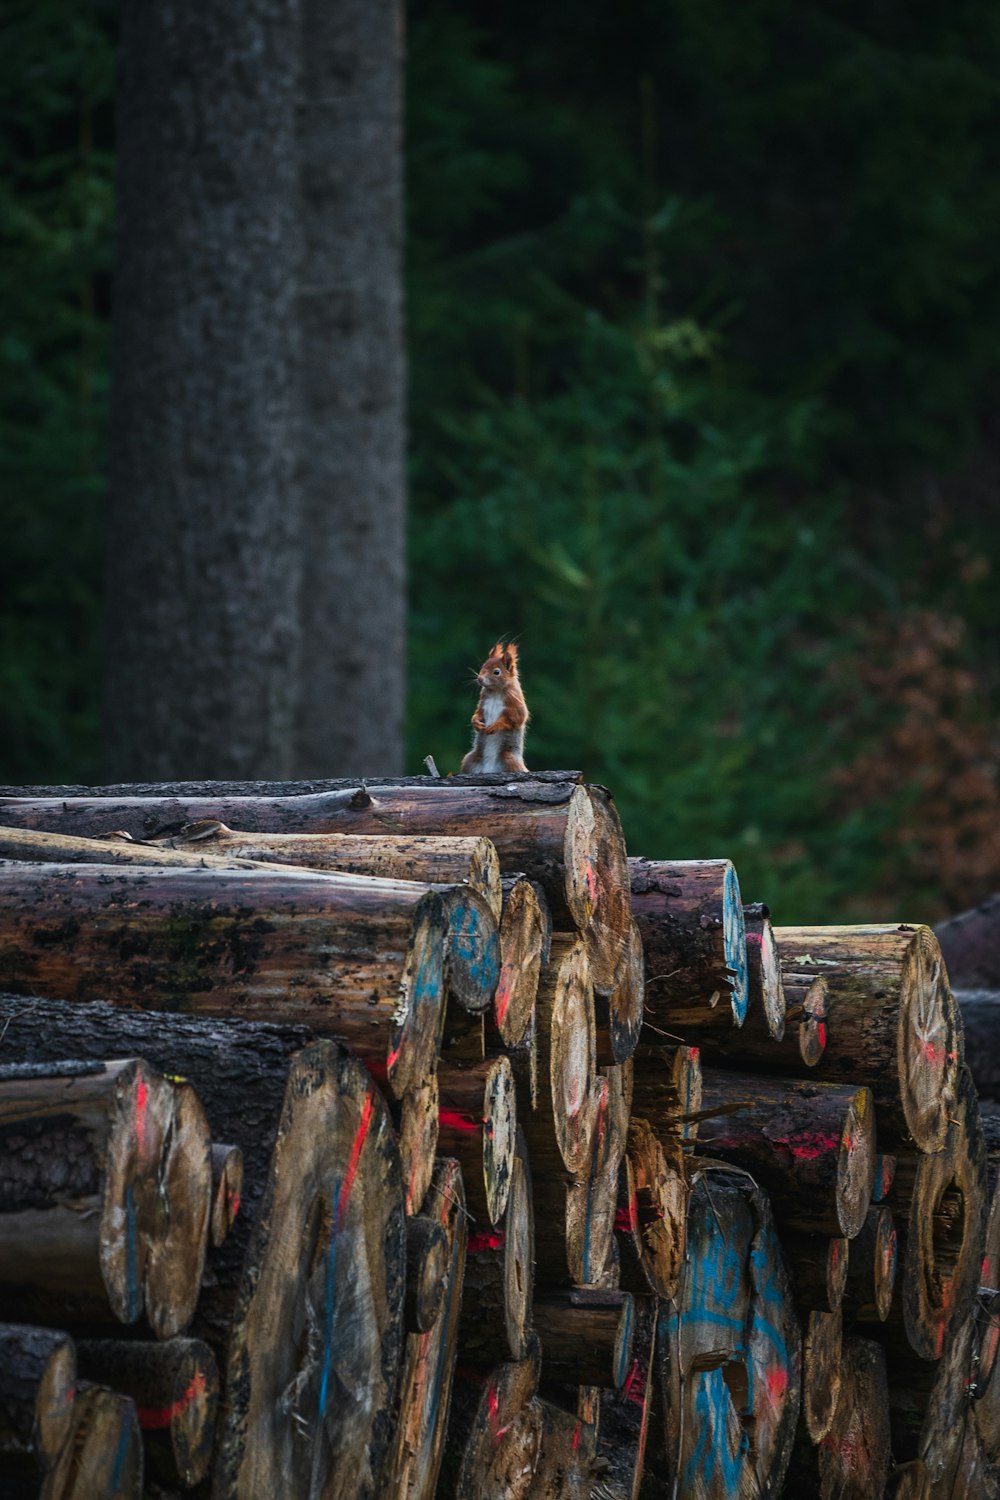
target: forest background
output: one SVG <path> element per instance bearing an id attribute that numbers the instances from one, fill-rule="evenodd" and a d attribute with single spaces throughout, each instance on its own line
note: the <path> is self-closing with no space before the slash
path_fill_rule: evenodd
<path id="1" fill-rule="evenodd" d="M 532 723 L 528 764 L 577 767 L 613 789 L 632 851 L 672 858 L 731 856 L 747 899 L 767 899 L 781 922 L 940 917 L 1000 887 L 1000 423 L 1000 11 L 986 1 L 635 0 L 625 8 L 588 0 L 564 6 L 414 1 L 407 8 L 407 313 L 410 402 L 409 770 L 431 751 L 443 771 L 458 767 L 474 697 L 468 677 L 499 630 L 519 635 Z M 114 202 L 116 0 L 8 0 L 0 57 L 0 494 L 0 782 L 100 780 L 99 698 Z"/>

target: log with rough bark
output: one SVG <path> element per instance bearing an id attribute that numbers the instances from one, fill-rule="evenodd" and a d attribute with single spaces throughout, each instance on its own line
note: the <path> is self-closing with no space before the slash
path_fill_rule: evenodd
<path id="1" fill-rule="evenodd" d="M 866 1339 L 844 1339 L 838 1398 L 829 1429 L 816 1446 L 799 1441 L 786 1488 L 788 1494 L 816 1500 L 874 1500 L 885 1493 L 891 1458 L 885 1358 L 878 1344 Z"/>
<path id="2" fill-rule="evenodd" d="M 463 1362 L 482 1369 L 491 1369 L 507 1361 L 524 1359 L 529 1353 L 535 1267 L 533 1202 L 530 1167 L 522 1131 L 516 1131 L 507 1201 L 502 1221 L 495 1230 L 471 1231 L 467 1243 L 465 1286 L 459 1342 Z"/>
<path id="3" fill-rule="evenodd" d="M 189 794 L 182 785 L 144 796 L 139 788 L 125 788 L 110 797 L 9 798 L 0 803 L 0 819 L 12 826 L 56 830 L 89 836 L 121 828 L 136 838 L 148 838 L 199 820 L 216 819 L 236 828 L 273 832 L 486 837 L 495 844 L 504 872 L 523 872 L 542 883 L 556 918 L 584 932 L 596 987 L 608 993 L 618 981 L 628 933 L 628 875 L 620 823 L 611 798 L 602 788 L 581 786 L 577 773 L 548 777 L 412 779 L 366 786 L 338 782 L 327 791 L 288 796 L 288 785 L 271 784 L 259 794 L 232 794 L 224 784 L 201 783 Z"/>
<path id="4" fill-rule="evenodd" d="M 613 1247 L 620 1161 L 625 1141 L 617 1123 L 621 1112 L 612 1101 L 618 1084 L 600 1073 L 592 1083 L 590 1110 L 593 1120 L 589 1158 L 580 1172 L 568 1173 L 565 1166 L 548 1155 L 539 1156 L 530 1149 L 533 1181 L 536 1261 L 540 1280 L 551 1283 L 591 1284 L 600 1281 Z"/>
<path id="5" fill-rule="evenodd" d="M 635 1114 L 629 1124 L 626 1155 L 620 1181 L 619 1206 L 615 1221 L 618 1234 L 621 1285 L 634 1292 L 670 1298 L 676 1295 L 685 1255 L 688 1194 L 681 1152 L 676 1142 L 669 1151 L 648 1121 Z"/>
<path id="6" fill-rule="evenodd" d="M 791 1065 L 786 1071 L 798 1071 L 798 1065 L 807 1068 L 815 1067 L 822 1057 L 826 1045 L 829 1002 L 829 987 L 824 975 L 783 971 L 783 985 L 786 1001 L 786 1038 L 794 1043 L 786 1054 Z M 798 1064 L 794 1049 L 798 1045 Z"/>
<path id="7" fill-rule="evenodd" d="M 923 1461 L 918 1459 L 895 1464 L 890 1474 L 886 1490 L 887 1500 L 932 1500 L 930 1483 Z"/>
<path id="8" fill-rule="evenodd" d="M 542 1432 L 541 1414 L 536 1398 L 541 1362 L 538 1340 L 533 1338 L 523 1359 L 503 1362 L 483 1380 L 468 1379 L 457 1384 L 448 1434 L 448 1445 L 452 1455 L 451 1471 L 442 1487 L 444 1494 L 465 1500 L 526 1500 L 540 1456 Z"/>
<path id="9" fill-rule="evenodd" d="M 841 1306 L 849 1272 L 850 1259 L 853 1255 L 853 1244 L 844 1237 L 829 1237 L 812 1234 L 797 1234 L 787 1231 L 782 1234 L 782 1245 L 792 1279 L 797 1306 L 807 1311 L 836 1312 Z"/>
<path id="10" fill-rule="evenodd" d="M 677 1300 L 661 1304 L 657 1360 L 664 1401 L 667 1480 L 687 1500 L 734 1500 L 739 1496 L 780 1496 L 798 1420 L 801 1378 L 801 1339 L 789 1282 L 767 1199 L 747 1174 L 695 1158 L 692 1173 L 685 1270 Z"/>
<path id="11" fill-rule="evenodd" d="M 872 1202 L 876 1204 L 884 1203 L 888 1199 L 895 1176 L 896 1166 L 896 1156 L 878 1152 L 876 1158 L 875 1178 L 872 1191 Z"/>
<path id="12" fill-rule="evenodd" d="M 416 836 L 410 837 L 331 834 L 264 833 L 235 830 L 214 818 L 192 823 L 158 840 L 159 846 L 180 850 L 203 851 L 251 861 L 308 867 L 316 870 L 450 886 L 465 883 L 481 894 L 498 920 L 501 914 L 500 860 L 489 838 Z M 0 858 L 4 843 L 0 837 Z"/>
<path id="13" fill-rule="evenodd" d="M 600 1470 L 594 1490 L 604 1500 L 638 1500 L 643 1482 L 647 1444 L 653 1413 L 655 1390 L 655 1352 L 657 1305 L 653 1297 L 636 1299 L 635 1308 L 632 1359 L 620 1390 L 602 1390 L 597 1418 L 598 1439 L 596 1468 Z"/>
<path id="14" fill-rule="evenodd" d="M 974 1369 L 974 1330 L 968 1318 L 950 1335 L 941 1358 L 933 1362 L 908 1359 L 906 1348 L 890 1339 L 886 1345 L 893 1452 L 899 1460 L 920 1459 L 925 1463 L 929 1484 L 936 1488 L 952 1471 L 962 1447 L 965 1428 L 973 1423 L 971 1383 Z"/>
<path id="15" fill-rule="evenodd" d="M 307 1025 L 347 1041 L 367 1063 L 387 1070 L 389 1084 L 398 1097 L 434 1070 L 441 1030 L 449 917 L 441 896 L 412 883 L 375 881 L 301 871 L 125 870 L 96 866 L 23 865 L 0 868 L 0 985 L 79 1002 L 100 998 L 124 1006 Z"/>
<path id="16" fill-rule="evenodd" d="M 698 1040 L 696 1033 L 742 1025 L 747 1011 L 747 956 L 743 908 L 735 869 L 729 860 L 671 862 L 629 859 L 632 911 L 642 938 L 646 967 L 645 1032 L 654 1041 L 666 1034 L 679 1041 Z"/>
<path id="17" fill-rule="evenodd" d="M 644 1009 L 645 969 L 642 941 L 638 926 L 633 919 L 630 924 L 624 964 L 620 980 L 609 996 L 597 995 L 595 1001 L 597 1060 L 602 1065 L 623 1063 L 632 1057 L 640 1038 Z"/>
<path id="18" fill-rule="evenodd" d="M 18 1324 L 0 1323 L 0 1471 L 10 1476 L 24 1472 L 44 1472 L 52 1469 L 62 1453 L 72 1428 L 77 1366 L 75 1343 L 65 1332 Z"/>
<path id="19" fill-rule="evenodd" d="M 210 1343 L 223 1370 L 224 1408 L 220 1429 L 224 1462 L 215 1476 L 216 1495 L 272 1496 L 272 1463 L 294 1475 L 340 1471 L 359 1494 L 369 1493 L 386 1451 L 403 1333 L 405 1234 L 400 1160 L 385 1105 L 358 1064 L 333 1043 L 312 1041 L 308 1030 L 239 1022 L 216 1023 L 187 1018 L 0 996 L 0 1055 L 34 1059 L 104 1049 L 110 1036 L 126 1041 L 166 1071 L 182 1073 L 196 1086 L 217 1137 L 239 1143 L 244 1153 L 244 1200 L 232 1232 L 209 1261 L 192 1331 Z"/>
<path id="20" fill-rule="evenodd" d="M 986 1225 L 987 1201 L 986 1152 L 975 1093 L 967 1069 L 959 1073 L 958 1096 L 942 1150 L 898 1159 L 891 1200 L 899 1232 L 902 1269 L 900 1290 L 890 1309 L 890 1323 L 902 1323 L 912 1349 L 925 1360 L 939 1360 L 950 1338 L 971 1313 L 978 1290 Z"/>
<path id="21" fill-rule="evenodd" d="M 131 1399 L 98 1385 L 80 1384 L 73 1406 L 73 1426 L 69 1437 L 55 1466 L 46 1477 L 40 1500 L 139 1500 L 143 1490 L 143 1447 L 135 1406 Z"/>
<path id="22" fill-rule="evenodd" d="M 82 1340 L 77 1348 L 80 1376 L 132 1399 L 143 1438 L 147 1475 L 157 1475 L 166 1485 L 191 1489 L 207 1475 L 211 1463 L 219 1392 L 219 1373 L 212 1352 L 203 1341 L 179 1337 L 159 1344 L 113 1340 Z"/>
<path id="23" fill-rule="evenodd" d="M 841 1390 L 842 1374 L 842 1345 L 843 1323 L 841 1309 L 834 1312 L 813 1311 L 808 1314 L 803 1326 L 802 1385 L 802 1421 L 810 1442 L 817 1445 L 830 1431 Z"/>
<path id="24" fill-rule="evenodd" d="M 192 1086 L 168 1081 L 140 1059 L 113 1062 L 6 1065 L 0 1071 L 0 1303 L 8 1314 L 61 1325 L 145 1320 L 156 1337 L 167 1338 L 187 1327 L 193 1316 L 204 1265 L 211 1205 L 210 1129 Z"/>
<path id="25" fill-rule="evenodd" d="M 408 1333 L 403 1354 L 399 1401 L 394 1423 L 394 1434 L 382 1494 L 408 1500 L 434 1500 L 444 1446 L 457 1350 L 466 1253 L 467 1229 L 461 1170 L 456 1160 L 439 1160 L 422 1211 L 442 1229 L 446 1245 L 445 1287 L 440 1312 L 429 1329 Z"/>
<path id="26" fill-rule="evenodd" d="M 750 1171 L 770 1195 L 779 1224 L 792 1230 L 850 1238 L 860 1231 L 869 1207 L 875 1160 L 875 1115 L 869 1088 L 776 1079 L 718 1069 L 704 1069 L 699 1149 L 718 1156 Z"/>
<path id="27" fill-rule="evenodd" d="M 533 1310 L 535 1328 L 541 1341 L 543 1378 L 576 1385 L 587 1385 L 618 1390 L 623 1385 L 631 1364 L 635 1314 L 634 1300 L 629 1292 L 587 1287 L 577 1287 L 536 1293 Z"/>
<path id="28" fill-rule="evenodd" d="M 474 1232 L 486 1232 L 490 1225 L 498 1225 L 506 1209 L 517 1125 L 517 1111 L 512 1068 L 506 1056 L 466 1065 L 443 1060 L 439 1066 L 439 1117 L 438 1148 L 443 1155 L 456 1158 L 461 1165 L 467 1207 Z"/>
<path id="29" fill-rule="evenodd" d="M 891 925 L 778 928 L 776 934 L 783 970 L 824 976 L 828 987 L 828 1013 L 825 1048 L 815 1076 L 825 1081 L 848 1080 L 870 1085 L 878 1108 L 880 1139 L 889 1146 L 913 1144 L 924 1152 L 941 1149 L 955 1097 L 962 1052 L 961 1023 L 936 937 L 928 926 Z"/>
<path id="30" fill-rule="evenodd" d="M 1000 993 L 1000 989 L 955 989 L 955 995 L 962 1017 L 966 1059 L 981 1100 L 1000 1100 Z"/>
<path id="31" fill-rule="evenodd" d="M 970 910 L 939 923 L 935 929 L 953 984 L 963 989 L 1000 990 L 1000 895 L 994 895 Z"/>
<path id="32" fill-rule="evenodd" d="M 768 907 L 762 903 L 744 904 L 744 922 L 746 935 L 748 1003 L 744 1026 L 756 1016 L 758 1029 L 762 1024 L 768 1035 L 778 1043 L 784 1037 L 786 1005 L 780 962 Z"/>
<path id="33" fill-rule="evenodd" d="M 870 1207 L 864 1226 L 851 1244 L 844 1304 L 845 1317 L 861 1323 L 883 1323 L 888 1318 L 894 1293 L 898 1256 L 898 1239 L 891 1209 L 883 1204 Z"/>

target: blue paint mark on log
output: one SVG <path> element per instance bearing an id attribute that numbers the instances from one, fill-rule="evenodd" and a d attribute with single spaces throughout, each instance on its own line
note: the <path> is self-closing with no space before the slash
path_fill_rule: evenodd
<path id="1" fill-rule="evenodd" d="M 126 1273 L 127 1321 L 131 1322 L 138 1318 L 141 1310 L 140 1289 L 138 1283 L 137 1217 L 132 1185 L 128 1184 L 126 1188 L 125 1206 L 126 1212 Z"/>
<path id="2" fill-rule="evenodd" d="M 119 1436 L 112 1468 L 111 1479 L 111 1490 L 117 1493 L 121 1486 L 125 1461 L 131 1446 L 130 1440 L 131 1432 L 123 1413 L 119 1430 Z"/>
<path id="3" fill-rule="evenodd" d="M 722 1480 L 725 1493 L 734 1497 L 740 1494 L 740 1481 L 749 1447 L 748 1435 L 743 1431 L 736 1452 L 728 1451 L 726 1415 L 731 1400 L 722 1370 L 718 1369 L 701 1375 L 698 1380 L 694 1403 L 695 1427 L 699 1437 L 683 1473 L 683 1488 L 686 1493 L 700 1476 L 706 1488 L 714 1486 L 714 1492 L 718 1493 L 718 1478 Z"/>
<path id="4" fill-rule="evenodd" d="M 745 923 L 738 880 L 734 866 L 728 862 L 724 880 L 723 901 L 723 937 L 725 962 L 730 972 L 732 985 L 731 1004 L 736 1024 L 742 1025 L 746 1015 L 748 1000 L 748 982 Z"/>
<path id="5" fill-rule="evenodd" d="M 338 1181 L 332 1190 L 331 1199 L 331 1226 L 326 1268 L 323 1334 L 323 1359 L 318 1401 L 318 1418 L 324 1418 L 327 1402 L 330 1370 L 332 1361 L 333 1321 L 335 1293 L 334 1275 L 336 1262 L 341 1185 Z"/>
<path id="6" fill-rule="evenodd" d="M 495 926 L 482 924 L 480 910 L 474 905 L 456 902 L 451 915 L 449 936 L 451 953 L 454 960 L 461 962 L 476 985 L 492 992 L 499 979 L 501 960 L 499 940 Z"/>

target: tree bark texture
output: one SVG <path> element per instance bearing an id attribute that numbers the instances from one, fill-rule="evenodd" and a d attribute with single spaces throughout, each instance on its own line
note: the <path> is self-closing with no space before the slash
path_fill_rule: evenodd
<path id="1" fill-rule="evenodd" d="M 168 1338 L 186 1328 L 194 1315 L 205 1259 L 211 1203 L 210 1129 L 191 1084 L 168 1082 L 143 1060 L 0 1068 L 0 1302 L 8 1313 L 50 1323 L 135 1323 L 143 1316 L 157 1338 Z"/>
<path id="2" fill-rule="evenodd" d="M 722 1030 L 744 1024 L 748 1002 L 746 938 L 743 909 L 735 869 L 729 860 L 672 862 L 632 859 L 628 861 L 633 914 L 642 937 L 646 972 L 646 1021 L 651 1032 L 671 1032 L 677 1041 L 699 1040 L 686 1034 L 706 1028 Z"/>
<path id="3" fill-rule="evenodd" d="M 849 1273 L 850 1257 L 853 1253 L 852 1243 L 843 1237 L 830 1237 L 812 1234 L 797 1234 L 786 1231 L 782 1233 L 782 1245 L 794 1287 L 796 1302 L 800 1310 L 830 1312 L 838 1311 L 842 1303 Z"/>
<path id="4" fill-rule="evenodd" d="M 962 1057 L 961 1022 L 936 938 L 928 926 L 899 925 L 780 928 L 775 933 L 783 971 L 821 974 L 827 979 L 828 1014 L 825 1049 L 813 1075 L 820 1081 L 850 1080 L 869 1084 L 875 1097 L 882 1145 L 915 1143 L 921 1151 L 941 1149 L 952 1109 Z"/>
<path id="5" fill-rule="evenodd" d="M 300 660 L 301 508 L 299 498 L 299 364 L 296 298 L 300 257 L 296 105 L 300 74 L 299 5 L 292 0 L 202 6 L 186 0 L 167 9 L 134 1 L 123 7 L 118 114 L 118 241 L 113 318 L 111 479 L 108 568 L 106 725 L 110 766 L 114 775 L 288 775 L 291 771 Z"/>
<path id="6" fill-rule="evenodd" d="M 961 1012 L 965 1042 L 965 1056 L 981 1101 L 1000 1101 L 1000 988 L 988 990 L 955 990 L 955 997 Z"/>
<path id="7" fill-rule="evenodd" d="M 1000 895 L 993 895 L 975 908 L 946 920 L 935 927 L 951 982 L 956 987 L 964 990 L 973 989 L 1000 990 Z"/>
<path id="8" fill-rule="evenodd" d="M 634 1300 L 629 1292 L 582 1287 L 546 1291 L 536 1295 L 533 1312 L 535 1328 L 541 1342 L 543 1379 L 619 1390 L 623 1384 L 631 1364 L 635 1314 Z"/>

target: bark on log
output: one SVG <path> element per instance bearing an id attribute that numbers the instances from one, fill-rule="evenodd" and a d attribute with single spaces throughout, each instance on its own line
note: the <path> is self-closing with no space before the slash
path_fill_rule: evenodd
<path id="1" fill-rule="evenodd" d="M 899 1158 L 892 1199 L 899 1227 L 903 1272 L 900 1298 L 895 1299 L 889 1319 L 898 1321 L 897 1304 L 911 1348 L 926 1361 L 940 1359 L 951 1335 L 970 1315 L 978 1290 L 986 1223 L 987 1201 L 986 1154 L 974 1090 L 967 1069 L 960 1070 L 959 1093 L 942 1151 L 907 1159 Z"/>
<path id="2" fill-rule="evenodd" d="M 703 1071 L 702 1117 L 699 1142 L 702 1149 L 749 1170 L 770 1195 L 780 1224 L 794 1230 L 851 1238 L 860 1231 L 869 1207 L 875 1159 L 875 1118 L 869 1089 L 771 1079 L 708 1068 Z"/>
<path id="3" fill-rule="evenodd" d="M 440 1313 L 430 1330 L 407 1334 L 400 1383 L 400 1396 L 386 1480 L 379 1493 L 402 1500 L 434 1500 L 446 1434 L 457 1346 L 465 1264 L 467 1232 L 461 1169 L 453 1158 L 438 1161 L 423 1212 L 438 1223 L 446 1240 L 446 1285 Z"/>
<path id="4" fill-rule="evenodd" d="M 972 1323 L 967 1319 L 949 1338 L 942 1357 L 934 1362 L 914 1361 L 900 1344 L 890 1339 L 886 1346 L 889 1369 L 889 1394 L 893 1452 L 900 1459 L 919 1458 L 925 1462 L 929 1484 L 934 1489 L 951 1473 L 962 1446 L 965 1427 L 973 1424 L 971 1386 L 973 1373 L 974 1341 Z"/>
<path id="5" fill-rule="evenodd" d="M 39 990 L 54 998 L 88 1002 L 98 997 L 125 1006 L 302 1024 L 346 1040 L 368 1064 L 385 1069 L 396 1097 L 433 1072 L 441 1030 L 443 999 L 442 975 L 449 919 L 440 896 L 411 883 L 370 881 L 298 871 L 120 870 L 97 866 L 36 866 L 0 867 L 0 984 L 27 993 Z"/>
<path id="6" fill-rule="evenodd" d="M 127 1061 L 2 1068 L 0 1077 L 0 1302 L 12 1313 L 46 1323 L 135 1322 L 144 1316 L 155 1336 L 167 1339 L 187 1327 L 194 1313 L 204 1264 L 211 1207 L 210 1128 L 191 1085 L 169 1082 L 140 1060 Z"/>
<path id="7" fill-rule="evenodd" d="M 631 920 L 621 977 L 610 996 L 596 995 L 595 1003 L 597 1060 L 600 1065 L 621 1064 L 633 1056 L 640 1037 L 644 1011 L 645 966 L 641 935 L 637 923 Z"/>
<path id="8" fill-rule="evenodd" d="M 664 1142 L 693 1142 L 698 1135 L 702 1098 L 701 1047 L 652 1045 L 642 1042 L 633 1057 L 633 1107 L 637 1113 L 648 1119 L 654 1131 Z"/>
<path id="9" fill-rule="evenodd" d="M 309 833 L 264 833 L 234 829 L 219 820 L 208 819 L 186 825 L 177 833 L 160 838 L 158 846 L 181 851 L 206 852 L 249 861 L 307 867 L 319 871 L 450 886 L 464 883 L 483 896 L 498 922 L 501 915 L 501 882 L 499 860 L 491 840 L 482 837 L 386 836 Z M 0 835 L 0 858 L 3 854 L 3 839 Z"/>
<path id="10" fill-rule="evenodd" d="M 865 1223 L 857 1237 L 851 1243 L 844 1307 L 845 1317 L 861 1323 L 883 1323 L 888 1318 L 893 1298 L 898 1260 L 898 1239 L 891 1209 L 884 1205 L 870 1207 Z"/>
<path id="11" fill-rule="evenodd" d="M 457 1159 L 461 1165 L 468 1211 L 475 1232 L 485 1232 L 489 1225 L 499 1225 L 506 1207 L 517 1126 L 517 1113 L 513 1075 L 509 1060 L 504 1056 L 465 1066 L 442 1059 L 438 1077 L 440 1097 L 438 1148 L 443 1154 Z"/>
<path id="12" fill-rule="evenodd" d="M 281 798 L 355 791 L 365 788 L 373 778 L 350 777 L 279 780 L 243 780 L 193 779 L 165 782 L 121 782 L 91 786 L 80 784 L 31 785 L 0 785 L 0 798 L 18 800 L 116 799 L 139 797 L 158 799 L 171 798 L 245 797 Z M 552 769 L 518 773 L 492 773 L 474 776 L 448 775 L 446 785 L 478 788 L 529 785 L 573 787 L 583 782 L 582 771 L 570 769 Z M 398 788 L 421 788 L 440 784 L 440 779 L 422 774 L 411 776 L 387 776 L 378 778 L 378 785 Z"/>
<path id="13" fill-rule="evenodd" d="M 160 1344 L 114 1340 L 80 1341 L 78 1352 L 80 1376 L 132 1399 L 143 1439 L 147 1471 L 169 1485 L 189 1489 L 198 1484 L 208 1472 L 212 1457 L 219 1392 L 219 1372 L 211 1350 L 203 1341 L 179 1337 Z"/>
<path id="14" fill-rule="evenodd" d="M 675 1040 L 688 1041 L 688 1031 L 721 1030 L 744 1023 L 747 1007 L 746 939 L 743 910 L 735 869 L 729 860 L 672 862 L 630 859 L 628 863 L 631 886 L 632 912 L 642 936 L 646 970 L 645 1015 L 646 1033 L 654 1042 L 662 1032 L 675 1034 Z"/>
<path id="15" fill-rule="evenodd" d="M 962 1061 L 961 1023 L 936 939 L 929 927 L 901 925 L 779 928 L 776 933 L 783 969 L 821 974 L 827 979 L 829 1011 L 825 1049 L 815 1075 L 824 1081 L 850 1080 L 869 1084 L 875 1097 L 881 1138 L 886 1146 L 905 1145 L 913 1141 L 921 1151 L 937 1151 L 942 1146 L 955 1099 L 958 1070 Z"/>
<path id="16" fill-rule="evenodd" d="M 955 998 L 961 1012 L 965 1043 L 965 1056 L 981 1100 L 1000 1100 L 1000 1043 L 997 1038 L 1000 1025 L 1000 990 L 955 989 Z"/>
<path id="17" fill-rule="evenodd" d="M 819 1444 L 830 1431 L 841 1392 L 842 1376 L 842 1315 L 839 1309 L 835 1312 L 810 1312 L 804 1324 L 802 1367 L 802 1416 L 805 1429 L 811 1443 Z"/>
<path id="18" fill-rule="evenodd" d="M 786 1232 L 782 1235 L 782 1245 L 793 1283 L 796 1302 L 799 1308 L 807 1311 L 836 1312 L 841 1308 L 848 1277 L 850 1260 L 854 1253 L 852 1243 L 845 1238 L 797 1234 Z"/>
<path id="19" fill-rule="evenodd" d="M 963 989 L 979 989 L 1000 990 L 1000 895 L 994 895 L 975 908 L 939 923 L 935 929 L 952 983 Z"/>
<path id="20" fill-rule="evenodd" d="M 0 1471 L 10 1475 L 23 1470 L 51 1471 L 63 1450 L 72 1428 L 77 1368 L 74 1341 L 62 1331 L 8 1323 L 0 1324 Z"/>
<path id="21" fill-rule="evenodd" d="M 134 1403 L 128 1398 L 98 1385 L 81 1384 L 73 1408 L 73 1428 L 56 1465 L 46 1477 L 41 1493 L 41 1500 L 140 1500 L 143 1488 L 143 1447 Z"/>
<path id="22" fill-rule="evenodd" d="M 632 1359 L 626 1377 L 619 1391 L 601 1391 L 597 1427 L 598 1437 L 597 1454 L 600 1473 L 593 1492 L 604 1500 L 638 1500 L 643 1482 L 648 1435 L 653 1417 L 655 1382 L 654 1364 L 657 1306 L 655 1298 L 645 1297 L 636 1300 Z"/>
<path id="23" fill-rule="evenodd" d="M 163 847 L 158 843 L 133 839 L 130 835 L 116 831 L 96 837 L 81 837 L 62 833 L 12 827 L 0 827 L 0 860 L 29 863 L 84 864 L 235 869 L 257 867 L 253 861 L 213 851 L 210 846 L 204 849 Z"/>
<path id="24" fill-rule="evenodd" d="M 520 1049 L 530 1045 L 535 1019 L 535 1009 L 540 972 L 543 964 L 549 961 L 552 930 L 551 914 L 542 887 L 524 876 L 516 875 L 503 880 L 503 904 L 500 922 L 501 968 L 494 1004 L 493 1022 L 502 1045 L 509 1049 Z"/>
<path id="25" fill-rule="evenodd" d="M 206 783 L 190 796 L 167 787 L 161 795 L 138 796 L 133 788 L 105 799 L 98 797 L 3 800 L 0 817 L 9 826 L 40 828 L 90 836 L 120 828 L 141 839 L 200 820 L 217 819 L 233 827 L 252 831 L 486 837 L 495 843 L 503 871 L 525 873 L 543 885 L 556 918 L 584 932 L 596 986 L 605 994 L 617 983 L 628 933 L 628 876 L 621 825 L 612 801 L 603 788 L 581 786 L 575 773 L 556 777 L 411 779 L 362 787 L 357 782 L 333 784 L 337 789 L 297 796 L 269 789 L 257 795 L 237 796 Z"/>
<path id="26" fill-rule="evenodd" d="M 744 923 L 746 932 L 748 1004 L 744 1027 L 755 1017 L 757 1027 L 762 1025 L 773 1041 L 780 1042 L 784 1036 L 786 1007 L 781 970 L 772 925 L 767 907 L 761 903 L 744 905 Z"/>
<path id="27" fill-rule="evenodd" d="M 463 1362 L 478 1368 L 492 1369 L 512 1359 L 521 1360 L 528 1356 L 532 1336 L 531 1313 L 534 1296 L 535 1248 L 531 1173 L 523 1133 L 518 1129 L 515 1138 L 507 1203 L 502 1222 L 494 1231 L 470 1233 L 467 1245 L 465 1291 L 459 1340 Z"/>
<path id="28" fill-rule="evenodd" d="M 851 1338 L 844 1341 L 839 1395 L 830 1428 L 817 1447 L 809 1448 L 800 1443 L 788 1484 L 788 1492 L 817 1500 L 870 1500 L 884 1494 L 891 1461 L 888 1405 L 884 1354 L 878 1344 L 868 1340 Z"/>
<path id="29" fill-rule="evenodd" d="M 694 1160 L 686 1268 L 677 1302 L 662 1304 L 658 1332 L 658 1364 L 664 1398 L 667 1478 L 687 1500 L 780 1495 L 800 1409 L 801 1341 L 789 1283 L 766 1197 L 745 1173 Z"/>
<path id="30" fill-rule="evenodd" d="M 589 1385 L 617 1390 L 623 1385 L 631 1364 L 635 1314 L 634 1300 L 629 1292 L 578 1287 L 536 1294 L 533 1308 L 534 1324 L 541 1342 L 543 1378 L 578 1385 Z"/>
<path id="31" fill-rule="evenodd" d="M 621 1285 L 629 1290 L 669 1299 L 676 1295 L 685 1257 L 688 1192 L 680 1149 L 675 1145 L 668 1158 L 662 1142 L 648 1121 L 633 1115 L 629 1126 L 626 1157 L 620 1177 L 620 1194 L 616 1225 L 621 1263 Z"/>

